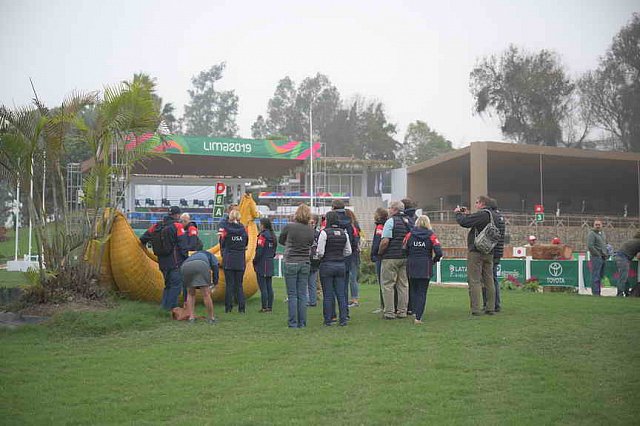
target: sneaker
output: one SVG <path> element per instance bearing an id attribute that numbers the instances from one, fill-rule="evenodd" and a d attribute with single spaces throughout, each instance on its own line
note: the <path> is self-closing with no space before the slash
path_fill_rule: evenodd
<path id="1" fill-rule="evenodd" d="M 188 321 L 189 324 L 194 324 L 196 322 L 196 318 L 189 318 Z"/>
<path id="2" fill-rule="evenodd" d="M 359 303 L 359 301 L 354 299 L 354 300 L 351 301 L 348 305 L 348 307 L 356 307 L 360 306 Z"/>
<path id="3" fill-rule="evenodd" d="M 397 318 L 394 316 L 389 316 L 385 315 L 382 317 L 386 320 L 394 320 Z"/>
<path id="4" fill-rule="evenodd" d="M 407 315 L 405 314 L 399 314 L 395 316 L 397 317 L 396 318 L 402 319 L 407 317 Z"/>
<path id="5" fill-rule="evenodd" d="M 419 325 L 423 324 L 423 321 L 418 319 L 414 319 L 414 323 L 415 325 Z"/>
<path id="6" fill-rule="evenodd" d="M 262 308 L 257 312 L 261 313 L 265 313 L 268 312 L 268 309 L 266 308 Z"/>
<path id="7" fill-rule="evenodd" d="M 211 318 L 207 319 L 207 324 L 211 324 L 212 325 L 217 323 L 217 320 L 214 318 Z"/>
<path id="8" fill-rule="evenodd" d="M 487 315 L 493 315 L 495 314 L 494 311 L 485 311 L 484 313 Z"/>
<path id="9" fill-rule="evenodd" d="M 383 312 L 382 308 L 378 308 L 376 309 L 370 313 L 374 314 L 378 314 Z"/>

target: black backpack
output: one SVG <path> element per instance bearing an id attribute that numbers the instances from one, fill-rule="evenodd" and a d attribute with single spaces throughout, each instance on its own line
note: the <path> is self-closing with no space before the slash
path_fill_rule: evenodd
<path id="1" fill-rule="evenodd" d="M 170 255 L 173 251 L 174 246 L 172 242 L 170 231 L 171 231 L 170 226 L 166 226 L 162 223 L 158 223 L 155 228 L 151 235 L 151 242 L 154 253 L 157 256 L 166 256 Z"/>

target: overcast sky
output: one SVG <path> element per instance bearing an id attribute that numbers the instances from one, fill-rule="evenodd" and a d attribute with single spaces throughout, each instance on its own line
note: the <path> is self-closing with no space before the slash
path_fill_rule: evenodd
<path id="1" fill-rule="evenodd" d="M 475 140 L 503 140 L 495 121 L 473 115 L 468 75 L 478 58 L 502 51 L 511 43 L 533 51 L 545 48 L 558 52 L 572 77 L 595 67 L 616 34 L 640 8 L 636 0 L 406 1 L 303 1 L 241 1 L 31 0 L 0 0 L 0 105 L 26 105 L 33 96 L 28 78 L 32 78 L 39 95 L 48 105 L 60 104 L 64 96 L 74 90 L 91 91 L 132 77 L 135 72 L 145 72 L 157 79 L 159 96 L 178 107 L 179 114 L 187 101 L 191 76 L 223 60 L 228 64 L 220 89 L 233 89 L 239 97 L 239 136 L 250 137 L 250 128 L 258 114 L 263 114 L 279 80 L 288 74 L 296 83 L 319 72 L 326 74 L 345 100 L 357 94 L 384 102 L 390 121 L 398 125 L 401 137 L 409 123 L 422 119 L 460 148 Z"/>

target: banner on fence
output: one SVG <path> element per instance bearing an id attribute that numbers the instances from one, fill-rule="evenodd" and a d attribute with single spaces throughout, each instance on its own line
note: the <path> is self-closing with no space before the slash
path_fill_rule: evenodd
<path id="1" fill-rule="evenodd" d="M 579 282 L 578 271 L 578 262 L 572 261 L 564 261 L 554 260 L 550 261 L 542 260 L 531 260 L 531 277 L 537 278 L 541 285 L 566 286 L 578 287 Z"/>
<path id="2" fill-rule="evenodd" d="M 511 276 L 521 282 L 525 281 L 525 261 L 522 259 L 502 259 L 497 269 L 497 275 L 499 280 Z"/>
<path id="3" fill-rule="evenodd" d="M 460 260 L 456 259 L 444 259 L 440 261 L 441 275 L 441 282 L 454 282 L 458 283 L 463 282 L 467 282 L 467 263 L 465 259 Z"/>
<path id="4" fill-rule="evenodd" d="M 617 283 L 619 275 L 617 271 L 616 262 L 614 261 L 606 261 L 604 275 L 601 285 L 604 286 L 611 286 L 615 287 Z M 633 261 L 630 266 L 627 283 L 632 287 L 637 284 L 638 261 Z M 585 261 L 583 263 L 583 274 L 585 287 L 591 288 L 591 269 L 592 271 L 591 261 Z"/>

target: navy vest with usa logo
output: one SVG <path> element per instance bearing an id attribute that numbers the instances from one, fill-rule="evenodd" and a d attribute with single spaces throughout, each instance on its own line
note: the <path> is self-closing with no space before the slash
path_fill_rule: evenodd
<path id="1" fill-rule="evenodd" d="M 392 218 L 394 224 L 391 238 L 387 249 L 383 256 L 383 259 L 401 259 L 406 258 L 402 248 L 402 244 L 405 236 L 409 231 L 411 226 L 408 217 L 402 213 L 394 215 Z"/>
<path id="2" fill-rule="evenodd" d="M 333 227 L 323 229 L 327 236 L 324 255 L 321 262 L 336 261 L 344 261 L 344 250 L 347 240 L 346 232 L 341 228 Z"/>
<path id="3" fill-rule="evenodd" d="M 248 236 L 246 230 L 242 224 L 233 222 L 229 222 L 221 228 L 220 237 L 220 241 L 222 250 L 223 264 L 224 269 L 237 270 L 245 270 L 245 251 L 248 244 Z"/>

